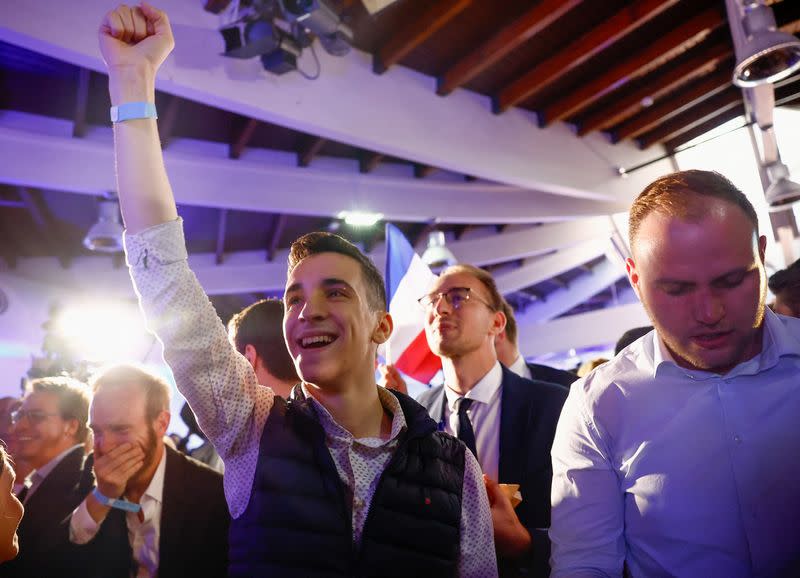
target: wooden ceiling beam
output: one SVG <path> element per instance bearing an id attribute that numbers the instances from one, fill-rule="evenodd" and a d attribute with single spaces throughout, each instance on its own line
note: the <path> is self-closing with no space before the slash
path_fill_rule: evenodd
<path id="1" fill-rule="evenodd" d="M 384 159 L 384 155 L 380 153 L 366 150 L 361 150 L 358 157 L 359 165 L 359 172 L 363 174 L 367 174 L 373 171 L 380 163 Z"/>
<path id="2" fill-rule="evenodd" d="M 671 119 L 641 136 L 639 142 L 642 148 L 646 148 L 658 142 L 668 141 L 685 132 L 692 129 L 734 107 L 742 102 L 742 94 L 739 88 L 733 86 L 704 101 L 698 105 Z"/>
<path id="3" fill-rule="evenodd" d="M 718 70 L 675 94 L 646 109 L 642 113 L 631 118 L 611 130 L 615 142 L 636 137 L 644 133 L 667 120 L 681 113 L 702 101 L 713 96 L 719 92 L 732 85 L 731 74 L 732 67 L 721 65 Z"/>
<path id="4" fill-rule="evenodd" d="M 172 138 L 179 109 L 181 105 L 182 99 L 176 95 L 171 95 L 165 112 L 158 122 L 158 128 L 162 149 L 167 148 Z"/>
<path id="5" fill-rule="evenodd" d="M 418 18 L 408 22 L 403 26 L 379 48 L 373 58 L 373 73 L 382 74 L 392 66 L 398 63 L 412 51 L 437 32 L 471 4 L 471 0 L 438 0 L 434 2 L 426 2 L 427 8 Z"/>
<path id="6" fill-rule="evenodd" d="M 66 269 L 70 267 L 71 260 L 66 250 L 68 244 L 63 240 L 58 226 L 42 196 L 41 191 L 19 186 L 17 190 L 19 197 L 27 209 L 37 227 L 41 241 L 46 246 L 49 253 L 56 256 L 62 268 Z"/>
<path id="7" fill-rule="evenodd" d="M 730 38 L 709 43 L 704 42 L 689 51 L 689 57 L 673 64 L 664 72 L 650 73 L 655 77 L 639 89 L 614 99 L 610 105 L 593 112 L 581 119 L 578 130 L 579 136 L 584 136 L 590 132 L 609 128 L 632 116 L 644 108 L 643 102 L 650 100 L 656 101 L 687 83 L 707 73 L 718 65 L 721 60 L 730 57 L 733 53 Z"/>
<path id="8" fill-rule="evenodd" d="M 431 166 L 418 163 L 413 163 L 413 169 L 414 177 L 418 179 L 423 179 L 427 177 L 435 171 L 436 167 Z"/>
<path id="9" fill-rule="evenodd" d="M 489 39 L 456 62 L 437 79 L 437 94 L 441 96 L 447 95 L 460 86 L 465 84 L 496 63 L 555 22 L 565 14 L 581 4 L 584 0 L 541 0 L 526 12 L 501 29 Z"/>
<path id="10" fill-rule="evenodd" d="M 692 129 L 682 133 L 674 138 L 663 143 L 665 148 L 669 151 L 674 151 L 678 149 L 683 145 L 705 134 L 717 127 L 733 119 L 746 114 L 743 104 L 727 110 L 719 115 L 712 118 L 698 125 Z"/>
<path id="11" fill-rule="evenodd" d="M 660 63 L 671 59 L 697 42 L 700 36 L 704 36 L 725 23 L 725 19 L 720 8 L 716 6 L 705 10 L 649 44 L 641 51 L 624 60 L 564 97 L 558 99 L 552 104 L 541 111 L 540 120 L 545 126 L 557 121 L 566 119 L 580 112 L 607 94 L 618 89 L 630 80 L 648 72 Z"/>
<path id="12" fill-rule="evenodd" d="M 77 88 L 75 113 L 73 123 L 73 137 L 78 138 L 85 136 L 87 128 L 87 115 L 89 96 L 91 75 L 91 71 L 86 68 L 80 68 L 78 72 L 78 83 Z"/>
<path id="13" fill-rule="evenodd" d="M 218 224 L 215 254 L 215 261 L 216 265 L 222 265 L 224 258 L 224 254 L 226 235 L 227 225 L 228 209 L 224 208 L 219 210 L 218 219 Z"/>
<path id="14" fill-rule="evenodd" d="M 523 75 L 499 91 L 493 100 L 493 108 L 496 113 L 502 113 L 511 107 L 539 93 L 569 72 L 637 29 L 656 16 L 677 3 L 677 0 L 639 0 L 632 5 L 621 10 L 605 21 Z"/>
<path id="15" fill-rule="evenodd" d="M 314 136 L 310 136 L 304 140 L 297 152 L 297 166 L 302 167 L 309 167 L 313 159 L 322 149 L 328 140 L 322 137 Z"/>
<path id="16" fill-rule="evenodd" d="M 277 214 L 274 219 L 267 250 L 267 261 L 271 262 L 274 260 L 278 245 L 286 223 L 287 218 L 285 214 Z"/>
<path id="17" fill-rule="evenodd" d="M 242 130 L 230 146 L 229 153 L 229 158 L 238 160 L 251 139 L 259 122 L 256 118 L 248 118 Z"/>

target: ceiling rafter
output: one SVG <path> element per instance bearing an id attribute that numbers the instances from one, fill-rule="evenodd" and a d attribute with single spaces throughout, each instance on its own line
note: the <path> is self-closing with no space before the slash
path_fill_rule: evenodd
<path id="1" fill-rule="evenodd" d="M 171 95 L 165 112 L 158 123 L 158 127 L 162 148 L 167 148 L 172 138 L 179 110 L 181 106 L 182 99 L 176 95 Z"/>
<path id="2" fill-rule="evenodd" d="M 500 113 L 517 104 L 539 93 L 569 72 L 637 29 L 657 15 L 676 4 L 679 0 L 640 0 L 634 4 L 624 8 L 555 54 L 500 90 L 492 103 L 495 112 Z"/>
<path id="3" fill-rule="evenodd" d="M 215 263 L 220 266 L 224 260 L 224 256 L 226 236 L 227 225 L 228 209 L 224 208 L 219 210 L 218 217 L 218 222 L 215 255 Z"/>
<path id="4" fill-rule="evenodd" d="M 427 9 L 421 16 L 405 24 L 376 51 L 373 60 L 373 73 L 382 74 L 392 66 L 398 63 L 412 51 L 432 36 L 471 4 L 471 0 L 439 0 L 435 2 L 427 3 Z"/>
<path id="5" fill-rule="evenodd" d="M 84 68 L 79 68 L 78 73 L 78 79 L 76 95 L 76 103 L 73 124 L 72 136 L 78 138 L 85 136 L 87 127 L 87 114 L 90 90 L 91 70 Z"/>
<path id="6" fill-rule="evenodd" d="M 465 84 L 496 63 L 548 27 L 568 12 L 580 5 L 585 0 L 542 0 L 523 14 L 517 17 L 487 40 L 448 68 L 437 80 L 437 94 L 441 96 L 447 95 L 457 88 Z"/>
<path id="7" fill-rule="evenodd" d="M 678 135 L 692 129 L 734 107 L 742 102 L 742 94 L 738 88 L 732 86 L 727 89 L 693 107 L 644 134 L 638 139 L 642 148 L 647 148 L 658 142 L 671 140 Z"/>
<path id="8" fill-rule="evenodd" d="M 584 136 L 592 131 L 606 129 L 615 125 L 645 108 L 643 104 L 647 99 L 657 100 L 696 78 L 706 74 L 719 64 L 721 60 L 734 54 L 729 38 L 711 43 L 703 42 L 686 53 L 689 58 L 677 60 L 665 71 L 654 71 L 653 78 L 640 88 L 616 98 L 607 106 L 596 110 L 580 120 L 578 131 L 578 136 Z"/>
<path id="9" fill-rule="evenodd" d="M 713 73 L 681 90 L 677 93 L 646 109 L 642 113 L 631 118 L 612 129 L 615 141 L 638 136 L 669 119 L 681 113 L 702 101 L 712 97 L 719 92 L 732 85 L 730 68 L 723 65 Z"/>
<path id="10" fill-rule="evenodd" d="M 674 151 L 683 145 L 707 133 L 711 130 L 721 125 L 745 114 L 745 109 L 743 104 L 727 110 L 719 115 L 715 116 L 687 131 L 680 134 L 672 139 L 663 141 L 664 147 L 669 151 Z"/>
<path id="11" fill-rule="evenodd" d="M 328 141 L 329 140 L 322 137 L 312 136 L 307 136 L 302 142 L 297 152 L 297 166 L 302 167 L 309 167 L 315 156 L 319 154 Z"/>
<path id="12" fill-rule="evenodd" d="M 267 248 L 267 261 L 271 263 L 274 259 L 278 248 L 278 244 L 282 235 L 286 223 L 287 217 L 285 214 L 276 214 L 273 220 L 273 224 Z"/>
<path id="13" fill-rule="evenodd" d="M 422 179 L 426 178 L 436 171 L 436 167 L 419 163 L 413 163 L 413 171 L 414 177 L 418 179 Z"/>
<path id="14" fill-rule="evenodd" d="M 249 143 L 259 123 L 258 119 L 250 118 L 246 120 L 246 121 L 241 131 L 235 138 L 229 149 L 229 157 L 232 159 L 239 159 L 244 150 Z"/>
<path id="15" fill-rule="evenodd" d="M 61 239 L 60 230 L 39 190 L 35 190 L 21 186 L 16 188 L 19 196 L 34 221 L 39 232 L 39 237 L 47 247 L 49 252 L 56 256 L 62 268 L 69 268 L 71 260 L 65 249 L 70 245 Z"/>
<path id="16" fill-rule="evenodd" d="M 359 165 L 359 172 L 363 174 L 367 174 L 373 171 L 381 162 L 385 158 L 383 154 L 377 152 L 364 150 L 363 149 L 359 151 L 358 159 Z"/>
<path id="17" fill-rule="evenodd" d="M 698 42 L 704 36 L 725 23 L 724 17 L 718 6 L 705 10 L 644 47 L 643 50 L 620 62 L 594 79 L 582 85 L 576 90 L 557 100 L 541 111 L 540 120 L 546 126 L 556 121 L 563 120 L 580 112 L 605 95 L 618 89 L 633 78 L 640 76 L 653 69 L 660 63 L 668 61 Z"/>

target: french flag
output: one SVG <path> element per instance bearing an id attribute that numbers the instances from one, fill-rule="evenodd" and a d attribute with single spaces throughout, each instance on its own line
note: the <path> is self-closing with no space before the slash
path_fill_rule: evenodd
<path id="1" fill-rule="evenodd" d="M 436 276 L 417 254 L 397 226 L 386 223 L 386 264 L 385 277 L 389 310 L 394 322 L 393 332 L 384 350 L 387 358 L 387 363 L 393 363 L 398 370 L 422 383 L 428 383 L 441 368 L 441 360 L 429 348 L 424 330 L 425 314 L 418 301 L 434 283 Z"/>

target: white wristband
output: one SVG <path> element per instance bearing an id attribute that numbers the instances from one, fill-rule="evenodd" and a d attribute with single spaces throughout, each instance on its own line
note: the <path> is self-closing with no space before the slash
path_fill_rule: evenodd
<path id="1" fill-rule="evenodd" d="M 110 115 L 112 123 L 120 122 L 128 120 L 148 118 L 152 118 L 157 119 L 157 111 L 154 103 L 144 102 L 132 102 L 110 107 Z"/>

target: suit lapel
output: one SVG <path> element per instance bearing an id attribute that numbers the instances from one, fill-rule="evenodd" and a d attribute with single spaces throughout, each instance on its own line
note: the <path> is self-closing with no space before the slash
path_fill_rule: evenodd
<path id="1" fill-rule="evenodd" d="M 75 449 L 66 455 L 44 479 L 25 505 L 26 513 L 20 525 L 20 532 L 23 536 L 28 528 L 41 528 L 43 524 L 52 524 L 53 509 L 58 510 L 58 505 L 65 501 L 65 494 L 72 491 L 79 478 L 80 463 L 83 458 L 83 447 Z"/>
<path id="2" fill-rule="evenodd" d="M 519 389 L 524 386 L 511 371 L 503 367 L 503 373 L 501 399 L 501 415 L 499 449 L 499 482 L 504 483 L 521 483 L 527 469 L 526 434 L 528 430 L 529 408 L 526 398 Z"/>
<path id="3" fill-rule="evenodd" d="M 184 492 L 189 488 L 184 484 L 185 470 L 182 456 L 165 445 L 166 458 L 164 484 L 162 495 L 162 508 L 160 528 L 159 551 L 159 576 L 165 576 L 176 575 L 171 568 L 173 560 L 180 560 L 180 555 L 176 553 L 179 544 L 184 512 L 183 501 Z"/>

